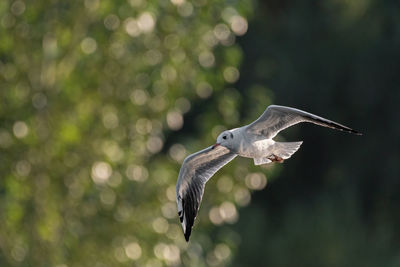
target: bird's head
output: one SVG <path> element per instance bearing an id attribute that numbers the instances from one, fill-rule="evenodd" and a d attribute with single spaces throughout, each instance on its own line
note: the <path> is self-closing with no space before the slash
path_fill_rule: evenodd
<path id="1" fill-rule="evenodd" d="M 225 146 L 223 147 L 231 148 L 233 143 L 234 137 L 233 133 L 230 131 L 228 130 L 223 132 L 217 137 L 217 141 L 216 144 L 212 147 L 214 148 L 220 145 Z"/>

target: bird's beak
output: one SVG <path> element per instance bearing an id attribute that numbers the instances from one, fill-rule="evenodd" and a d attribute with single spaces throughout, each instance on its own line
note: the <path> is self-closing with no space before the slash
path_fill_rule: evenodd
<path id="1" fill-rule="evenodd" d="M 212 148 L 213 149 L 220 145 L 221 144 L 217 143 L 213 145 Z"/>

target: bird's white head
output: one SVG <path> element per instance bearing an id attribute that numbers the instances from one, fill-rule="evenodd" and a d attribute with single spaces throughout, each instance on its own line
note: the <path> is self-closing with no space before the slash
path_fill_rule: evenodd
<path id="1" fill-rule="evenodd" d="M 234 134 L 229 130 L 223 132 L 217 137 L 217 141 L 216 144 L 212 147 L 214 148 L 217 146 L 221 145 L 223 146 L 231 149 L 233 146 L 234 138 Z"/>

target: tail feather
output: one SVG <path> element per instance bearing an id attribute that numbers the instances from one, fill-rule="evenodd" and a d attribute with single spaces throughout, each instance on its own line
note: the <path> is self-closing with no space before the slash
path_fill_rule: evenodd
<path id="1" fill-rule="evenodd" d="M 302 141 L 298 141 L 300 142 L 276 142 L 274 145 L 274 147 L 273 154 L 280 157 L 284 159 L 287 159 L 291 157 L 300 147 L 302 143 Z"/>

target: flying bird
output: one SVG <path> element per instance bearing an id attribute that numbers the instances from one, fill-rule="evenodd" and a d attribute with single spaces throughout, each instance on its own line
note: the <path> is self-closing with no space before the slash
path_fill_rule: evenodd
<path id="1" fill-rule="evenodd" d="M 348 127 L 332 121 L 304 111 L 286 106 L 270 105 L 258 119 L 250 124 L 242 127 L 224 131 L 217 138 L 217 143 L 185 158 L 180 170 L 176 187 L 176 197 L 178 213 L 186 241 L 188 242 L 197 213 L 203 196 L 205 184 L 218 170 L 231 161 L 237 156 L 252 158 L 255 165 L 266 164 L 276 162 L 281 163 L 292 156 L 299 148 L 302 142 L 279 142 L 272 140 L 279 132 L 298 123 L 307 122 L 334 129 L 360 135 L 362 134 Z"/>

